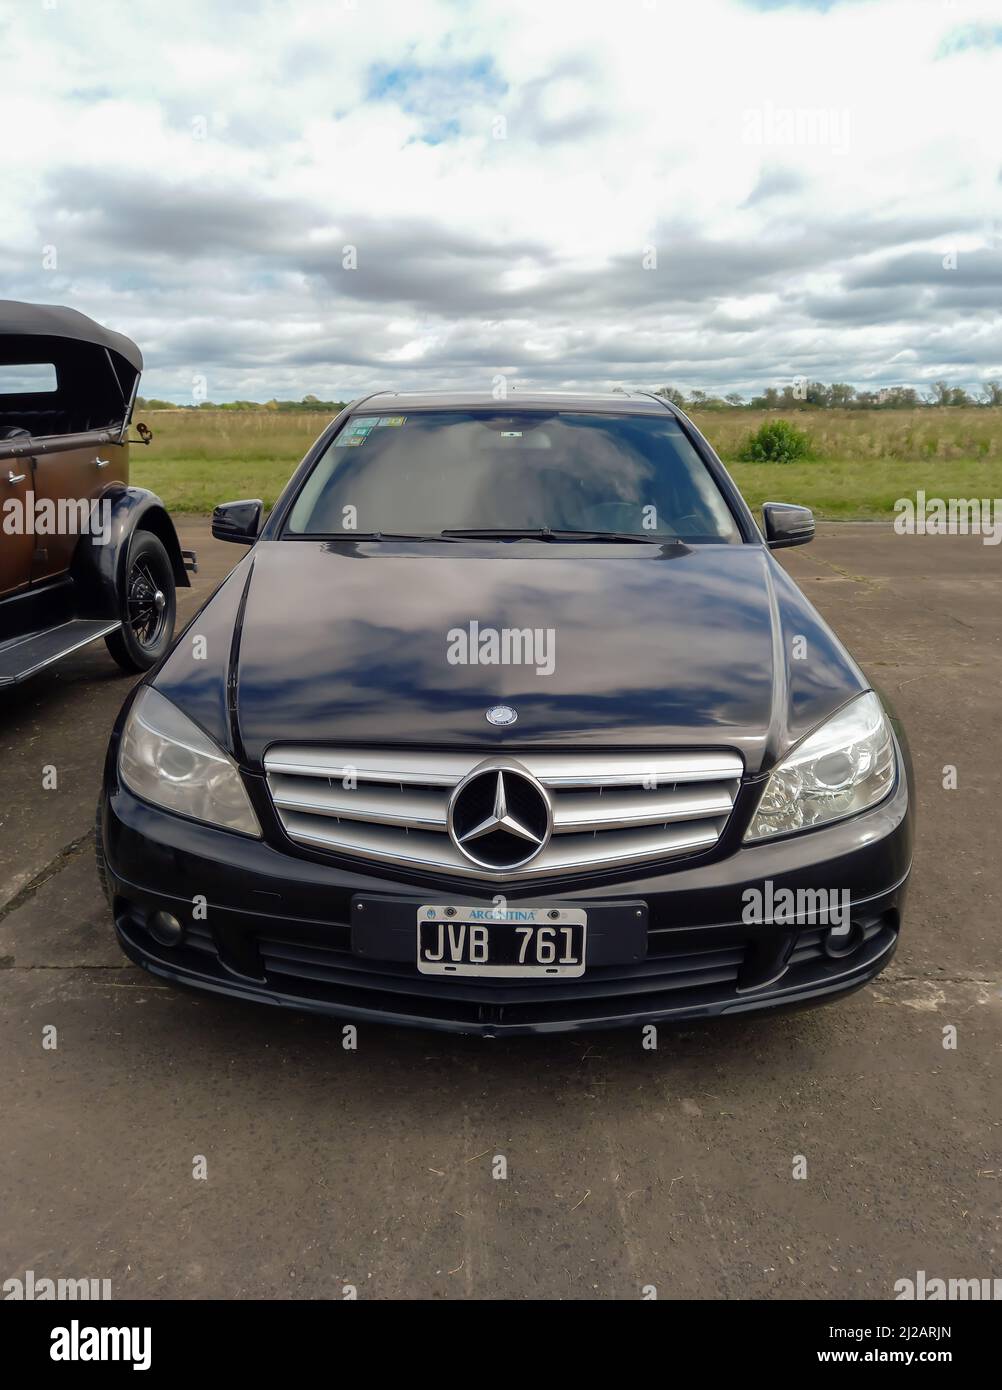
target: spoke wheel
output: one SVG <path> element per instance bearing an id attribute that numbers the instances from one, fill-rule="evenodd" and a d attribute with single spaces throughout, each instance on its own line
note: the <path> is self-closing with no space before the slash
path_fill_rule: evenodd
<path id="1" fill-rule="evenodd" d="M 152 571 L 148 557 L 142 557 L 132 563 L 127 585 L 127 603 L 128 619 L 137 642 L 142 646 L 148 648 L 157 646 L 165 624 L 167 613 L 167 598 Z"/>
<path id="2" fill-rule="evenodd" d="M 173 571 L 166 551 L 157 537 L 148 532 L 137 532 L 132 541 L 123 588 L 120 612 L 122 627 L 105 640 L 114 659 L 127 671 L 141 671 L 151 668 L 166 651 L 172 639 L 176 612 L 176 597 Z"/>

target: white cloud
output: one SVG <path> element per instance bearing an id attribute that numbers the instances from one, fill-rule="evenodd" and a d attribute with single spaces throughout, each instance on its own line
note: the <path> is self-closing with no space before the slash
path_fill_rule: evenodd
<path id="1" fill-rule="evenodd" d="M 148 362 L 144 391 L 186 399 L 194 373 L 206 374 L 213 397 L 344 396 L 378 386 L 485 385 L 501 369 L 538 383 L 576 387 L 625 383 L 749 389 L 796 374 L 862 381 L 978 380 L 999 371 L 1002 203 L 996 132 L 1002 53 L 983 5 L 930 0 L 865 0 L 772 7 L 735 0 L 701 0 L 700 5 L 511 0 L 203 5 L 192 0 L 108 7 L 58 0 L 54 8 L 27 4 L 0 20 L 1 270 L 4 296 L 71 303 L 138 338 Z M 58 269 L 42 271 L 43 247 L 56 246 Z M 345 245 L 357 247 L 358 270 L 342 269 Z M 643 269 L 650 246 L 658 268 Z"/>

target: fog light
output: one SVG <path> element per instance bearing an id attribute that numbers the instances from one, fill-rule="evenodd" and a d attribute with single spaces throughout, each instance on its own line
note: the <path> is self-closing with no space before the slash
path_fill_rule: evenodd
<path id="1" fill-rule="evenodd" d="M 179 943 L 184 933 L 184 928 L 181 922 L 173 915 L 164 911 L 156 911 L 149 920 L 148 927 L 151 935 L 161 944 L 168 946 L 174 946 Z"/>
<path id="2" fill-rule="evenodd" d="M 855 953 L 863 943 L 863 929 L 856 923 L 852 923 L 848 932 L 840 931 L 838 927 L 831 927 L 823 939 L 823 949 L 830 958 L 839 959 L 849 956 Z"/>

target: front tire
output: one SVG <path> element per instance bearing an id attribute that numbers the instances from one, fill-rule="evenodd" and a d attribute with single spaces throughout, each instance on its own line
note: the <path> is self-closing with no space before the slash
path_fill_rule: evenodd
<path id="1" fill-rule="evenodd" d="M 159 539 L 149 531 L 139 531 L 132 537 L 120 606 L 121 628 L 104 638 L 109 652 L 122 669 L 131 673 L 146 671 L 156 664 L 168 649 L 173 636 L 176 614 L 176 591 L 173 571 L 168 554 Z"/>

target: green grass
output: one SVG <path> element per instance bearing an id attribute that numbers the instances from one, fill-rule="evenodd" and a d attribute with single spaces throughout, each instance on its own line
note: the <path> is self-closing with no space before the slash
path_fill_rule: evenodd
<path id="1" fill-rule="evenodd" d="M 796 463 L 790 465 L 731 463 L 727 467 L 750 507 L 757 510 L 764 501 L 790 502 L 811 507 L 819 518 L 848 519 L 872 519 L 893 516 L 894 500 L 914 495 L 921 488 L 930 497 L 969 497 L 992 498 L 1002 496 L 1002 466 L 997 462 L 989 463 L 958 460 L 939 464 L 904 462 L 883 459 L 871 465 L 857 461 Z"/>
<path id="2" fill-rule="evenodd" d="M 912 411 L 852 411 L 790 412 L 786 418 L 809 433 L 817 458 L 787 465 L 735 462 L 746 438 L 765 420 L 783 412 L 708 412 L 693 416 L 726 463 L 752 508 L 770 499 L 810 505 L 819 516 L 845 519 L 892 516 L 894 500 L 923 488 L 930 497 L 1002 497 L 1002 411 L 982 409 L 929 409 Z M 263 410 L 259 412 L 140 412 L 155 434 L 151 447 L 132 450 L 132 481 L 159 494 L 172 511 L 206 513 L 221 501 L 259 496 L 270 506 L 305 452 L 330 418 L 322 414 L 285 415 Z"/>
<path id="3" fill-rule="evenodd" d="M 260 496 L 270 507 L 294 469 L 331 417 L 323 414 L 280 415 L 264 410 L 257 412 L 191 412 L 145 411 L 138 414 L 153 429 L 154 439 L 149 448 L 132 448 L 131 481 L 158 494 L 172 511 L 206 513 L 221 501 Z"/>

